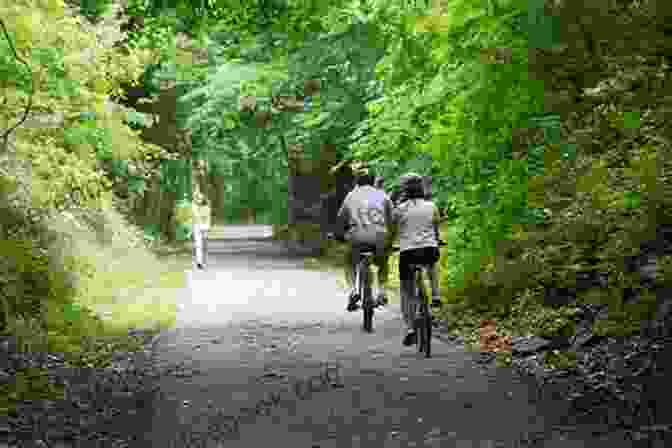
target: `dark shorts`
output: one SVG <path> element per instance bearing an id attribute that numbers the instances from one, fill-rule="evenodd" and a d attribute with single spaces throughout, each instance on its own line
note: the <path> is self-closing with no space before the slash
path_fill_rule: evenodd
<path id="1" fill-rule="evenodd" d="M 440 253 L 438 247 L 422 247 L 424 248 L 411 249 L 400 253 L 399 268 L 400 280 L 411 280 L 413 273 L 410 267 L 411 264 L 419 264 L 434 265 L 440 258 Z"/>
<path id="2" fill-rule="evenodd" d="M 349 245 L 349 249 L 346 254 L 346 258 L 348 259 L 350 265 L 352 265 L 361 259 L 360 253 L 364 252 L 372 252 L 376 255 L 372 258 L 372 263 L 377 266 L 387 266 L 387 263 L 389 255 L 389 248 L 386 248 L 384 241 L 380 241 L 379 243 L 374 245 L 365 243 L 356 242 Z"/>

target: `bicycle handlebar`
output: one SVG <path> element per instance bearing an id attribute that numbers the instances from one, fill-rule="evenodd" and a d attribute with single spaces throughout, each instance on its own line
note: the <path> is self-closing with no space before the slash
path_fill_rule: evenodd
<path id="1" fill-rule="evenodd" d="M 443 242 L 445 241 L 440 240 L 438 246 L 441 247 L 447 246 L 447 243 Z M 397 252 L 400 251 L 400 247 L 398 246 L 393 246 L 392 248 L 393 252 Z"/>
<path id="2" fill-rule="evenodd" d="M 329 239 L 335 239 L 335 234 L 333 233 L 327 233 L 326 238 Z M 438 246 L 441 247 L 447 246 L 447 242 L 446 244 L 443 240 L 439 240 L 439 242 Z M 392 246 L 392 250 L 395 252 L 399 251 L 401 247 L 397 246 Z"/>

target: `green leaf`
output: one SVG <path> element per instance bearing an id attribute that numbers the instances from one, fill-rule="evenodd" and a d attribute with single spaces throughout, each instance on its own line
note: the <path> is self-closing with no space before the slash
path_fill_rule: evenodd
<path id="1" fill-rule="evenodd" d="M 530 45 L 536 48 L 551 48 L 559 43 L 559 17 L 552 15 L 546 15 L 544 8 L 544 0 L 530 0 L 529 5 L 528 25 L 527 29 L 529 34 L 529 39 Z"/>
<path id="2" fill-rule="evenodd" d="M 641 205 L 641 193 L 637 192 L 625 192 L 623 200 L 623 207 L 630 210 L 639 208 Z"/>
<path id="3" fill-rule="evenodd" d="M 577 145 L 573 144 L 562 143 L 561 148 L 561 155 L 562 159 L 567 160 L 576 160 L 577 154 Z"/>
<path id="4" fill-rule="evenodd" d="M 2 175 L 0 178 L 0 192 L 3 196 L 7 196 L 14 193 L 18 190 L 18 184 L 14 178 L 8 176 Z"/>
<path id="5" fill-rule="evenodd" d="M 146 114 L 140 113 L 134 110 L 128 110 L 126 116 L 126 120 L 128 124 L 136 127 L 145 127 L 150 123 Z"/>
<path id="6" fill-rule="evenodd" d="M 81 307 L 78 303 L 73 303 L 65 306 L 63 312 L 64 310 L 64 317 L 67 322 L 72 322 L 80 318 L 81 311 Z"/>
<path id="7" fill-rule="evenodd" d="M 624 128 L 629 129 L 639 129 L 641 121 L 641 117 L 639 112 L 633 111 L 635 112 L 623 112 L 623 124 Z"/>
<path id="8" fill-rule="evenodd" d="M 146 188 L 146 183 L 144 177 L 134 176 L 128 179 L 128 186 L 129 192 L 134 193 L 140 193 L 140 194 L 144 192 Z"/>

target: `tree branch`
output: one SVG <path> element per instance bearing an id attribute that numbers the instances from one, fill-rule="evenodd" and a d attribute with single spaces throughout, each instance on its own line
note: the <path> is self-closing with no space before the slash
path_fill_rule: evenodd
<path id="1" fill-rule="evenodd" d="M 30 73 L 32 91 L 22 118 L 14 127 L 10 128 L 1 136 L 2 140 L 2 149 L 7 152 L 9 141 L 9 137 L 12 132 L 25 122 L 30 112 L 32 105 L 32 101 L 35 89 L 33 74 L 31 69 L 27 62 L 21 59 L 16 52 L 3 20 L 0 18 L 0 26 L 2 27 L 3 33 L 14 55 L 15 59 L 24 64 L 28 69 Z"/>

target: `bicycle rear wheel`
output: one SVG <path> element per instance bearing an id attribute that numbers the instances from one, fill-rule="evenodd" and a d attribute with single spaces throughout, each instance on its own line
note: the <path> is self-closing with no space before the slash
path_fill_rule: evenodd
<path id="1" fill-rule="evenodd" d="M 360 274 L 362 289 L 362 298 L 363 320 L 363 326 L 364 332 L 373 332 L 372 323 L 375 305 L 374 304 L 370 279 L 370 270 L 367 264 L 362 266 Z"/>
<path id="2" fill-rule="evenodd" d="M 431 317 L 424 288 L 418 285 L 419 310 L 420 317 L 417 321 L 416 328 L 417 333 L 418 353 L 424 353 L 426 358 L 431 357 Z M 422 282 L 422 276 L 418 273 L 418 281 Z"/>
<path id="3" fill-rule="evenodd" d="M 426 358 L 431 358 L 431 347 L 432 325 L 432 321 L 429 306 L 426 304 L 423 305 L 424 310 L 423 317 L 424 349 L 424 353 Z"/>

